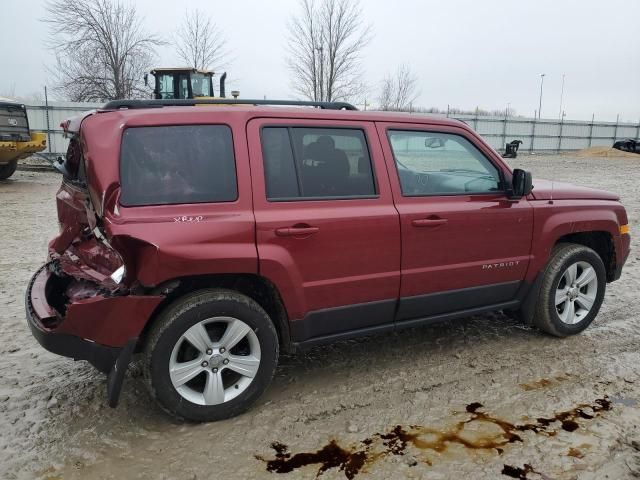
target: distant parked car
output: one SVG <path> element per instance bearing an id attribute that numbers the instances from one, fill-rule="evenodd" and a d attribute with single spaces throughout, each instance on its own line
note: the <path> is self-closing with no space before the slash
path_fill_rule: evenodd
<path id="1" fill-rule="evenodd" d="M 640 154 L 640 142 L 633 139 L 623 139 L 625 140 L 616 141 L 613 146 L 613 148 L 623 151 Z"/>
<path id="2" fill-rule="evenodd" d="M 101 110 L 64 124 L 71 138 L 63 167 L 64 177 L 56 197 L 60 234 L 49 243 L 49 261 L 34 274 L 26 293 L 26 313 L 32 333 L 46 350 L 89 362 L 108 375 L 108 403 L 115 406 L 132 353 L 142 352 L 144 375 L 152 395 L 166 412 L 183 419 L 209 421 L 235 416 L 246 409 L 268 388 L 281 351 L 290 352 L 317 344 L 506 309 L 522 320 L 560 338 L 581 332 L 596 318 L 608 283 L 618 279 L 629 252 L 630 239 L 627 214 L 616 193 L 537 179 L 534 190 L 530 172 L 509 168 L 500 155 L 465 124 L 456 120 L 380 112 L 360 112 L 348 104 L 316 103 L 316 108 L 273 108 L 266 105 L 234 106 L 221 101 L 152 100 L 113 102 Z"/>

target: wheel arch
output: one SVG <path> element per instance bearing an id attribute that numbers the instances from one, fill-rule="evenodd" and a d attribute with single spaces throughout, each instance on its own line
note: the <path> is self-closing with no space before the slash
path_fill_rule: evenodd
<path id="1" fill-rule="evenodd" d="M 607 282 L 613 281 L 616 268 L 616 251 L 613 237 L 609 231 L 586 231 L 567 234 L 560 237 L 556 242 L 554 247 L 561 243 L 571 243 L 583 245 L 595 251 L 602 260 L 605 267 L 607 278 Z"/>
<path id="2" fill-rule="evenodd" d="M 141 351 L 145 346 L 149 332 L 161 313 L 171 304 L 185 295 L 196 290 L 211 288 L 222 288 L 232 290 L 247 296 L 257 302 L 265 311 L 273 322 L 277 332 L 281 350 L 289 353 L 292 349 L 287 311 L 277 287 L 265 277 L 255 274 L 235 274 L 219 274 L 188 276 L 176 278 L 166 281 L 152 289 L 151 293 L 165 295 L 163 301 L 157 306 L 141 331 L 136 351 Z"/>
<path id="3" fill-rule="evenodd" d="M 540 290 L 545 269 L 555 248 L 564 243 L 571 243 L 585 246 L 595 251 L 602 260 L 605 267 L 607 283 L 615 280 L 616 264 L 616 250 L 614 240 L 612 234 L 606 230 L 589 230 L 584 231 L 565 233 L 558 235 L 550 247 L 544 261 L 539 268 L 535 270 L 535 274 L 529 283 L 529 288 L 521 303 L 519 313 L 521 320 L 528 324 L 532 324 L 533 318 L 540 293 Z"/>
<path id="4" fill-rule="evenodd" d="M 624 248 L 619 233 L 621 219 L 617 210 L 601 204 L 589 205 L 582 207 L 577 207 L 559 204 L 555 207 L 548 209 L 540 202 L 535 202 L 534 209 L 534 226 L 532 250 L 532 260 L 527 275 L 527 282 L 533 282 L 536 276 L 544 270 L 554 248 L 560 243 L 577 243 L 591 248 L 597 252 L 605 265 L 607 273 L 607 281 L 614 281 L 615 263 Z"/>

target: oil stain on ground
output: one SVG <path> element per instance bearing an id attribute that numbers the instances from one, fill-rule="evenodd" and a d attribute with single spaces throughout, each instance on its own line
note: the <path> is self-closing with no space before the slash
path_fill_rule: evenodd
<path id="1" fill-rule="evenodd" d="M 532 466 L 528 464 L 524 464 L 522 468 L 520 467 L 516 467 L 505 464 L 501 473 L 506 476 L 517 479 L 522 480 L 526 480 L 528 479 L 527 475 L 531 472 L 540 476 L 543 475 L 541 473 L 536 471 Z"/>
<path id="2" fill-rule="evenodd" d="M 543 378 L 533 382 L 520 384 L 520 386 L 523 390 L 528 391 L 541 389 L 549 387 L 564 381 L 569 380 L 572 375 L 568 373 L 564 374 L 566 375 L 561 375 L 549 378 Z"/>
<path id="3" fill-rule="evenodd" d="M 471 417 L 459 422 L 449 430 L 441 430 L 417 425 L 405 426 L 397 425 L 385 433 L 377 433 L 349 447 L 342 447 L 336 440 L 332 440 L 321 448 L 312 452 L 291 453 L 287 445 L 275 441 L 271 446 L 275 453 L 275 458 L 269 459 L 256 455 L 257 459 L 265 462 L 267 471 L 275 473 L 288 473 L 305 466 L 318 465 L 317 477 L 321 475 L 327 470 L 335 468 L 343 472 L 347 479 L 352 479 L 366 467 L 389 455 L 404 455 L 408 446 L 424 451 L 445 452 L 450 445 L 457 444 L 467 449 L 480 450 L 496 450 L 500 455 L 506 445 L 523 441 L 521 434 L 528 431 L 550 437 L 555 436 L 560 428 L 571 433 L 580 427 L 578 420 L 591 420 L 602 412 L 612 409 L 608 397 L 596 399 L 592 404 L 580 404 L 572 409 L 555 413 L 552 417 L 541 417 L 532 422 L 517 424 L 498 418 L 482 411 L 483 405 L 477 402 L 467 405 L 466 411 Z M 476 423 L 493 424 L 498 428 L 497 433 L 472 437 L 464 434 L 465 427 Z M 508 476 L 519 474 L 515 478 L 526 478 L 527 470 L 505 465 L 502 473 Z M 431 464 L 429 460 L 425 460 L 426 464 Z"/>

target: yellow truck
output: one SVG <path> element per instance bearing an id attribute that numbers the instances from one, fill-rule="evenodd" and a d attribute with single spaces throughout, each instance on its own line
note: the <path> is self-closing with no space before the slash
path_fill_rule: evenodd
<path id="1" fill-rule="evenodd" d="M 41 133 L 31 132 L 29 128 L 29 124 L 25 105 L 10 99 L 0 97 L 0 181 L 8 178 L 16 171 L 18 160 L 29 156 L 46 148 L 46 133 Z"/>

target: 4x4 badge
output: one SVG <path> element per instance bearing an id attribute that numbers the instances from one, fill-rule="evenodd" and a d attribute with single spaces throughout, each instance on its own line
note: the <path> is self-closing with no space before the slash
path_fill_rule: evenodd
<path id="1" fill-rule="evenodd" d="M 179 217 L 174 217 L 174 222 L 185 223 L 198 223 L 204 220 L 204 216 L 177 216 Z"/>

